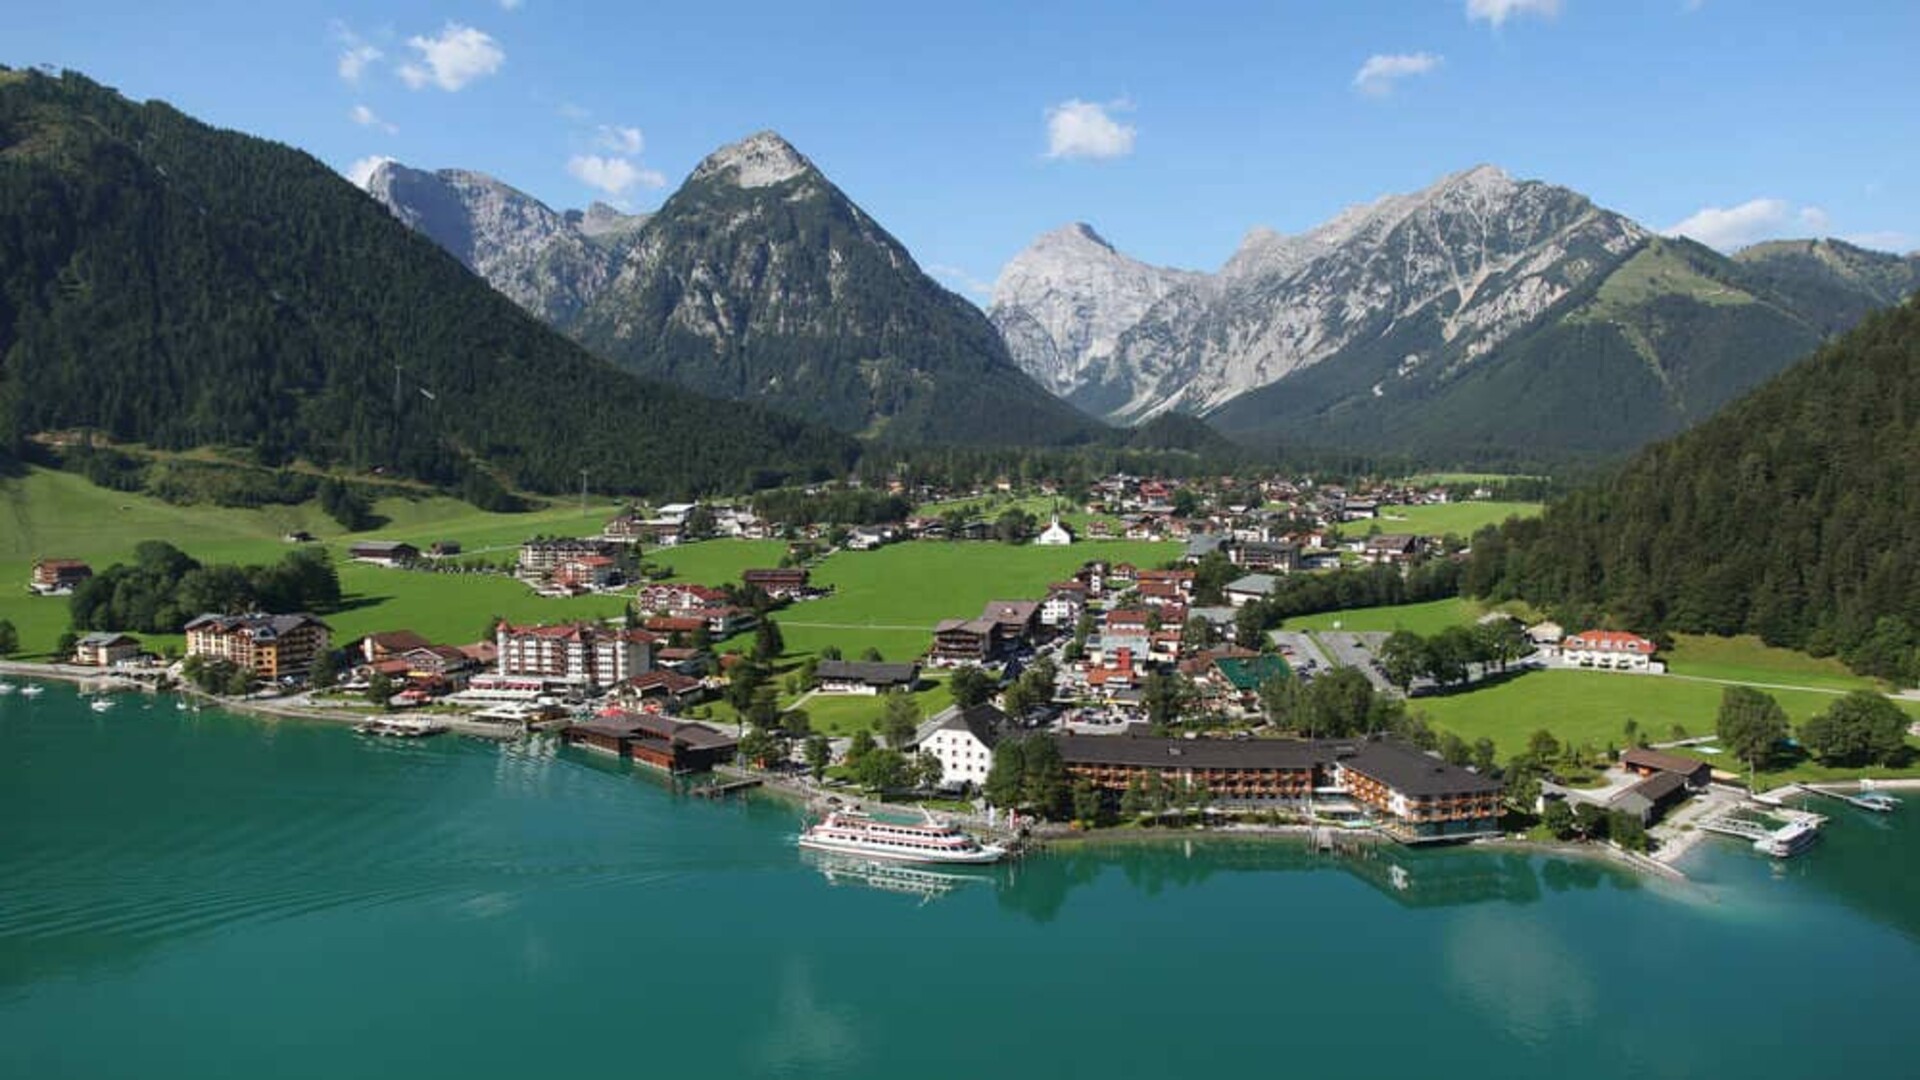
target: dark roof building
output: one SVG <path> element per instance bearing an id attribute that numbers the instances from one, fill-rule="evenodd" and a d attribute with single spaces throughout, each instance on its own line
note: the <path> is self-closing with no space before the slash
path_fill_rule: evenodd
<path id="1" fill-rule="evenodd" d="M 566 745 L 579 745 L 677 773 L 709 771 L 715 766 L 732 760 L 737 750 L 737 739 L 707 727 L 644 713 L 616 713 L 594 721 L 570 725 L 560 732 Z"/>
<path id="2" fill-rule="evenodd" d="M 816 676 L 821 690 L 832 692 L 877 692 L 888 690 L 913 688 L 919 680 L 919 668 L 917 664 L 834 660 L 823 660 L 816 666 Z"/>
<path id="3" fill-rule="evenodd" d="M 1711 767 L 1708 763 L 1695 759 L 1650 749 L 1635 747 L 1624 752 L 1620 760 L 1623 767 L 1644 777 L 1649 777 L 1662 773 L 1671 773 L 1681 776 L 1689 787 L 1703 789 L 1711 783 Z"/>

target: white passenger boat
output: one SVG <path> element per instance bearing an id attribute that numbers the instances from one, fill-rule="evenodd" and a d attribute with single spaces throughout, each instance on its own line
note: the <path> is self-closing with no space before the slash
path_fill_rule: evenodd
<path id="1" fill-rule="evenodd" d="M 836 809 L 801 833 L 798 843 L 803 848 L 896 861 L 935 864 L 983 864 L 996 862 L 1006 856 L 1006 849 L 996 844 L 985 844 L 956 827 L 925 814 L 923 822 L 894 822 L 856 810 Z"/>
<path id="2" fill-rule="evenodd" d="M 1777 858 L 1786 858 L 1807 850 L 1818 839 L 1818 826 L 1814 821 L 1796 820 L 1775 831 L 1770 835 L 1755 840 L 1753 846 L 1762 853 Z"/>

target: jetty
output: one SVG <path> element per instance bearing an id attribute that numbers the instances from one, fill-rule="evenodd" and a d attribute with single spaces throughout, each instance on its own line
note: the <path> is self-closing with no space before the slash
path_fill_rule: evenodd
<path id="1" fill-rule="evenodd" d="M 1817 837 L 1818 829 L 1828 820 L 1819 814 L 1762 803 L 1742 807 L 1731 807 L 1713 812 L 1700 819 L 1696 825 L 1699 830 L 1746 840 L 1758 851 L 1779 858 L 1790 857 L 1807 849 Z"/>
<path id="2" fill-rule="evenodd" d="M 1842 801 L 1859 808 L 1879 813 L 1890 813 L 1901 805 L 1901 800 L 1884 792 L 1870 791 L 1854 794 L 1826 790 L 1809 784 L 1797 782 L 1789 786 L 1802 792 Z"/>
<path id="3" fill-rule="evenodd" d="M 765 783 L 764 778 L 728 769 L 715 768 L 713 781 L 691 785 L 687 792 L 696 797 L 712 799 L 724 799 L 734 794 L 760 787 Z"/>

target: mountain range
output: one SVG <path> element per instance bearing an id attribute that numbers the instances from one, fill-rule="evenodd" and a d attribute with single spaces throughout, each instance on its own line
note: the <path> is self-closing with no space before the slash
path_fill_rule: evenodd
<path id="1" fill-rule="evenodd" d="M 160 102 L 136 103 L 80 75 L 0 69 L 0 458 L 23 456 L 34 438 L 76 430 L 161 450 L 219 446 L 267 467 L 301 463 L 414 477 L 482 498 L 503 486 L 546 491 L 577 490 L 584 478 L 601 491 L 671 494 L 729 491 L 844 474 L 861 452 L 855 441 L 826 427 L 749 405 L 727 403 L 617 369 L 524 312 L 314 157 L 283 145 L 207 126 Z M 474 237 L 467 251 L 490 267 L 516 262 Z M 442 192 L 499 194 L 469 178 L 439 179 Z M 499 219 L 536 232 L 543 223 L 502 210 Z"/>
<path id="2" fill-rule="evenodd" d="M 617 229 L 594 234 L 595 215 L 564 215 L 488 176 L 457 170 L 426 173 L 393 163 L 377 168 L 366 185 L 372 195 L 521 305 L 627 370 L 719 397 L 761 403 L 859 435 L 899 443 L 1071 444 L 1101 438 L 1104 426 L 1050 394 L 1017 367 L 983 312 L 924 274 L 904 247 L 779 135 L 763 131 L 708 155 L 653 216 L 621 218 Z"/>
<path id="3" fill-rule="evenodd" d="M 1243 440 L 1488 458 L 1531 452 L 1599 454 L 1623 452 L 1700 420 L 1866 314 L 1920 288 L 1920 258 L 1887 255 L 1828 240 L 1763 244 L 1730 258 L 1690 241 L 1666 238 L 1563 187 L 1516 178 L 1486 164 L 1445 178 L 1421 191 L 1357 206 L 1298 236 L 1256 228 L 1217 273 L 1172 270 L 1131 259 L 1083 224 L 1048 232 L 1007 264 L 995 284 L 989 313 L 1020 365 L 1051 389 L 1096 415 L 1126 424 L 1171 411 L 1188 412 Z"/>

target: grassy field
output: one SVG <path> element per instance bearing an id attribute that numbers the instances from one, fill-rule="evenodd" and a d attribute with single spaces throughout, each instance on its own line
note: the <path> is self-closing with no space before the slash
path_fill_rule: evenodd
<path id="1" fill-rule="evenodd" d="M 1424 636 L 1430 636 L 1450 626 L 1473 623 L 1483 612 L 1481 605 L 1461 597 L 1423 603 L 1359 609 L 1348 609 L 1286 619 L 1283 627 L 1288 630 L 1324 631 L 1337 629 L 1352 632 L 1391 632 L 1398 629 L 1406 629 Z"/>
<path id="2" fill-rule="evenodd" d="M 1586 671 L 1551 670 L 1528 672 L 1498 684 L 1446 696 L 1417 698 L 1409 703 L 1414 710 L 1424 712 L 1438 729 L 1453 731 L 1470 741 L 1483 736 L 1493 738 L 1503 758 L 1521 749 L 1531 732 L 1545 728 L 1563 742 L 1591 743 L 1596 749 L 1625 744 L 1624 723 L 1630 717 L 1657 742 L 1668 738 L 1675 723 L 1694 735 L 1712 734 L 1724 685 L 1687 679 Z M 1837 695 L 1809 690 L 1770 690 L 1795 725 L 1832 704 Z M 1920 718 L 1920 702 L 1901 702 L 1902 708 Z"/>
<path id="3" fill-rule="evenodd" d="M 813 695 L 801 706 L 807 713 L 814 731 L 833 736 L 846 736 L 862 729 L 873 730 L 884 712 L 885 702 L 878 696 L 850 695 Z M 922 718 L 929 718 L 951 705 L 951 697 L 946 681 L 931 681 L 913 695 L 920 707 Z"/>
<path id="4" fill-rule="evenodd" d="M 1382 533 L 1407 533 L 1426 536 L 1456 535 L 1465 538 L 1484 526 L 1499 524 L 1512 517 L 1535 517 L 1542 511 L 1542 504 L 1524 502 L 1468 501 L 1433 505 L 1381 507 L 1379 518 L 1346 523 L 1341 528 L 1341 535 L 1348 537 L 1364 537 L 1375 525 Z"/>
<path id="5" fill-rule="evenodd" d="M 327 616 L 340 641 L 377 629 L 408 627 L 441 641 L 474 641 L 489 615 L 549 620 L 618 612 L 623 603 L 610 597 L 557 600 L 534 597 L 526 587 L 503 577 L 413 573 L 352 564 L 343 559 L 350 537 L 313 505 L 238 510 L 210 506 L 178 507 L 150 497 L 101 489 L 72 474 L 35 469 L 23 477 L 0 481 L 0 618 L 11 619 L 20 630 L 25 655 L 46 654 L 69 623 L 66 599 L 32 597 L 23 590 L 35 557 L 75 557 L 91 561 L 97 570 L 129 558 L 138 541 L 164 539 L 204 562 L 270 563 L 292 549 L 279 538 L 288 531 L 302 529 L 322 539 L 339 562 L 347 609 Z M 488 513 L 452 498 L 380 500 L 375 509 L 389 524 L 352 538 L 401 539 L 420 544 L 442 539 L 459 540 L 468 551 L 512 545 L 532 535 L 595 533 L 615 508 L 566 504 L 522 514 Z M 726 560 L 701 553 L 693 561 L 717 564 Z M 179 642 L 177 637 L 157 637 L 156 646 Z"/>
<path id="6" fill-rule="evenodd" d="M 1526 480 L 1541 479 L 1538 475 L 1464 472 L 1429 472 L 1415 475 L 1406 479 L 1405 484 L 1416 486 L 1449 485 L 1464 485 L 1469 484 L 1480 485 L 1495 484 L 1511 480 Z"/>
<path id="7" fill-rule="evenodd" d="M 994 494 L 922 504 L 914 509 L 917 515 L 935 517 L 957 510 L 991 521 L 1010 509 L 1019 509 L 1034 516 L 1042 525 L 1056 515 L 1077 533 L 1083 533 L 1089 523 L 1097 519 L 1117 526 L 1118 517 L 1090 514 L 1070 500 L 1037 495 L 1018 497 L 1006 494 Z"/>
<path id="8" fill-rule="evenodd" d="M 925 541 L 890 545 L 874 551 L 837 553 L 814 570 L 813 583 L 836 589 L 831 597 L 798 605 L 777 615 L 791 657 L 836 644 L 850 658 L 871 645 L 891 660 L 908 660 L 928 647 L 932 626 L 943 618 L 973 618 L 993 599 L 1041 599 L 1049 583 L 1067 577 L 1087 560 L 1097 558 L 1154 567 L 1179 556 L 1179 544 L 1116 541 L 1047 548 L 984 543 Z"/>
<path id="9" fill-rule="evenodd" d="M 1676 634 L 1674 649 L 1661 654 L 1673 674 L 1733 681 L 1818 688 L 1846 691 L 1858 689 L 1885 690 L 1885 686 L 1876 680 L 1855 674 L 1836 658 L 1816 658 L 1795 651 L 1767 646 L 1754 636 L 1745 635 L 1729 638 Z"/>

